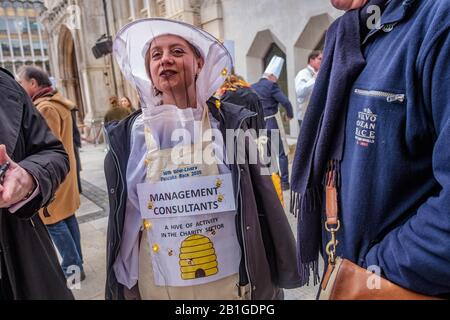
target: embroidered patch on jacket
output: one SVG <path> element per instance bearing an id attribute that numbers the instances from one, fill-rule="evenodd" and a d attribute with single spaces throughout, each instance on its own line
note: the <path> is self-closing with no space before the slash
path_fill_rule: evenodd
<path id="1" fill-rule="evenodd" d="M 374 144 L 376 140 L 376 128 L 378 116 L 371 111 L 370 108 L 366 108 L 363 112 L 358 112 L 358 119 L 356 125 L 356 133 L 355 137 L 357 144 L 363 147 L 369 147 L 370 144 Z"/>

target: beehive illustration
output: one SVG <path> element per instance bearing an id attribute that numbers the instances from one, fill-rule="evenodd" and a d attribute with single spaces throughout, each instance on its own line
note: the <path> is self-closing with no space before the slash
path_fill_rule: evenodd
<path id="1" fill-rule="evenodd" d="M 181 276 L 183 280 L 191 280 L 208 277 L 215 275 L 219 272 L 217 258 L 214 246 L 210 239 L 201 235 L 195 235 L 188 238 L 181 243 L 180 258 Z"/>

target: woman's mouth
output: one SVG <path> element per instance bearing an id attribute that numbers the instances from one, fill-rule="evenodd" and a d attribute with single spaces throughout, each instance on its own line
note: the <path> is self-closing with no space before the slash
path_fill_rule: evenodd
<path id="1" fill-rule="evenodd" d="M 172 70 L 165 70 L 160 73 L 160 77 L 167 79 L 172 77 L 173 76 L 177 74 L 178 73 Z"/>

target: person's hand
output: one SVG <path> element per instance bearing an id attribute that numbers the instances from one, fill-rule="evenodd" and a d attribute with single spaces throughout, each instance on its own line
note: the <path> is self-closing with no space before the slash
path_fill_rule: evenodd
<path id="1" fill-rule="evenodd" d="M 27 195 L 28 195 L 36 188 L 34 179 L 27 171 L 11 160 L 6 151 L 6 147 L 4 145 L 0 145 L 0 165 L 2 165 L 9 161 L 10 166 L 4 177 L 2 184 L 0 184 L 0 209 L 8 208 L 24 200 Z"/>
<path id="2" fill-rule="evenodd" d="M 282 117 L 283 122 L 287 122 L 293 120 L 293 118 L 290 118 L 286 113 L 285 115 L 283 112 Z"/>

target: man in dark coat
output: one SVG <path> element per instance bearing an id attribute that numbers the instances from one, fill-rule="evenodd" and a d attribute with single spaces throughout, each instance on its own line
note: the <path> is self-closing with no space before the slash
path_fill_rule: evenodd
<path id="1" fill-rule="evenodd" d="M 44 225 L 36 214 L 40 208 L 48 206 L 56 190 L 65 177 L 69 169 L 68 158 L 61 143 L 53 136 L 45 121 L 34 107 L 26 93 L 7 71 L 0 69 L 0 165 L 11 164 L 0 182 L 0 300 L 41 300 L 45 299 L 60 300 L 73 299 L 73 295 L 67 287 L 65 278 L 57 258 L 56 252 Z"/>
<path id="2" fill-rule="evenodd" d="M 289 178 L 289 164 L 286 147 L 283 143 L 283 138 L 280 132 L 282 123 L 278 123 L 277 116 L 280 104 L 285 108 L 289 120 L 293 119 L 294 115 L 292 105 L 277 83 L 281 73 L 284 63 L 283 59 L 275 56 L 269 65 L 260 81 L 252 85 L 252 87 L 256 92 L 260 99 L 262 104 L 269 137 L 274 131 L 279 133 L 279 162 L 282 184 L 282 189 L 286 191 L 290 189 Z"/>

